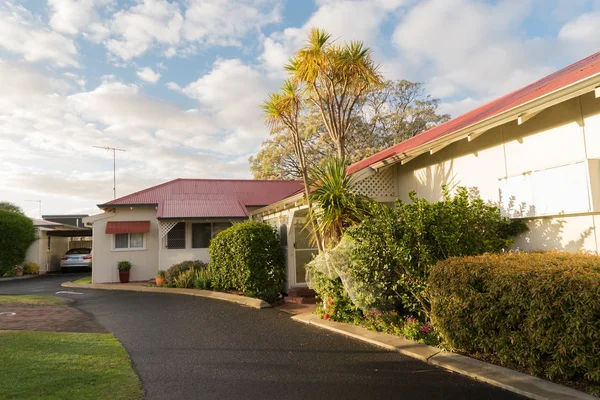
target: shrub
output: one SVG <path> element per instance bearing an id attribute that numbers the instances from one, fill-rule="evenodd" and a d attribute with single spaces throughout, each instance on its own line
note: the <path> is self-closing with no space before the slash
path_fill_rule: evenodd
<path id="1" fill-rule="evenodd" d="M 319 298 L 322 302 L 323 307 L 317 307 L 316 312 L 321 318 L 328 319 L 339 322 L 361 323 L 362 313 L 358 307 L 354 305 L 347 293 L 340 279 L 330 279 L 324 274 L 316 270 L 310 269 L 311 285 L 315 291 L 319 294 Z"/>
<path id="2" fill-rule="evenodd" d="M 431 269 L 430 284 L 433 323 L 443 338 L 451 347 L 473 354 L 480 354 L 505 365 L 529 369 L 533 374 L 553 379 L 583 379 L 595 383 L 600 382 L 600 256 L 555 252 L 539 253 L 513 253 L 448 259 L 437 264 Z"/>
<path id="3" fill-rule="evenodd" d="M 23 269 L 24 276 L 25 275 L 35 275 L 39 274 L 39 267 L 36 263 L 32 262 L 27 262 L 23 264 L 22 263 Z"/>
<path id="4" fill-rule="evenodd" d="M 267 301 L 272 302 L 278 299 L 285 279 L 285 268 L 284 255 L 280 247 L 278 234 L 271 226 L 255 221 L 247 221 L 235 225 L 221 232 L 214 237 L 210 244 L 209 251 L 211 258 L 211 270 L 214 278 L 213 285 L 216 289 L 241 291 L 247 296 L 261 298 Z"/>
<path id="5" fill-rule="evenodd" d="M 417 198 L 414 192 L 410 192 L 411 204 L 398 202 L 394 209 L 378 204 L 372 206 L 371 215 L 359 225 L 348 229 L 347 233 L 355 242 L 350 255 L 350 271 L 353 281 L 370 289 L 361 300 L 363 309 L 396 310 L 402 314 L 409 313 L 427 315 L 430 309 L 428 290 L 429 268 L 438 261 L 453 256 L 473 255 L 502 251 L 513 243 L 512 236 L 526 229 L 524 223 L 501 218 L 498 208 L 485 204 L 478 196 L 477 192 L 460 187 L 452 197 L 445 187 L 443 201 L 433 203 Z"/>
<path id="6" fill-rule="evenodd" d="M 175 278 L 173 283 L 175 288 L 194 288 L 195 275 L 196 271 L 192 268 L 191 268 L 182 272 Z"/>
<path id="7" fill-rule="evenodd" d="M 132 264 L 128 261 L 121 261 L 119 262 L 118 263 L 118 270 L 121 271 L 127 271 L 131 270 L 132 266 Z"/>
<path id="8" fill-rule="evenodd" d="M 0 210 L 0 276 L 12 270 L 17 265 L 24 261 L 28 248 L 35 240 L 36 231 L 31 220 L 27 217 L 16 212 L 10 211 Z"/>
<path id="9" fill-rule="evenodd" d="M 165 278 L 166 274 L 166 271 L 161 269 L 159 269 L 156 276 L 161 278 Z"/>
<path id="10" fill-rule="evenodd" d="M 210 290 L 212 287 L 212 283 L 213 279 L 212 274 L 209 268 L 204 269 L 195 271 L 194 282 L 194 287 L 197 289 Z"/>
<path id="11" fill-rule="evenodd" d="M 170 287 L 175 287 L 175 280 L 184 272 L 191 269 L 198 270 L 207 268 L 207 264 L 201 261 L 195 260 L 197 261 L 184 261 L 173 265 L 166 271 L 165 276 L 165 286 Z"/>

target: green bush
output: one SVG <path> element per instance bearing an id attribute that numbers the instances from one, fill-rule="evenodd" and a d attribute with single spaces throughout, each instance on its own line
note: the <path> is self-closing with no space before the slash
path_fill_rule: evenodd
<path id="1" fill-rule="evenodd" d="M 194 286 L 196 270 L 191 268 L 182 272 L 176 277 L 174 279 L 173 285 L 177 288 L 193 288 Z"/>
<path id="2" fill-rule="evenodd" d="M 23 264 L 22 263 L 23 269 L 24 276 L 25 275 L 35 275 L 39 274 L 39 267 L 36 263 L 32 262 L 27 262 Z"/>
<path id="3" fill-rule="evenodd" d="M 195 270 L 199 270 L 207 268 L 207 264 L 201 261 L 195 260 L 197 261 L 184 261 L 173 265 L 166 271 L 165 276 L 165 286 L 170 287 L 176 287 L 175 281 L 182 273 L 186 271 L 191 269 Z"/>
<path id="4" fill-rule="evenodd" d="M 501 252 L 513 243 L 512 237 L 526 229 L 523 223 L 502 218 L 498 209 L 487 204 L 479 198 L 477 193 L 460 186 L 452 197 L 444 187 L 444 200 L 434 203 L 418 198 L 414 192 L 410 193 L 411 203 L 397 202 L 395 209 L 377 204 L 372 206 L 370 216 L 359 225 L 348 229 L 346 234 L 356 241 L 350 255 L 350 271 L 353 280 L 370 291 L 356 290 L 363 297 L 359 299 L 363 309 L 395 310 L 402 314 L 410 313 L 425 316 L 429 313 L 428 277 L 430 267 L 438 261 L 454 256 L 476 255 L 488 252 Z"/>
<path id="5" fill-rule="evenodd" d="M 213 280 L 212 273 L 209 267 L 201 270 L 196 271 L 194 278 L 194 287 L 197 289 L 209 290 L 212 288 L 212 284 Z"/>
<path id="6" fill-rule="evenodd" d="M 35 240 L 36 231 L 31 220 L 27 217 L 16 212 L 10 211 L 0 210 L 0 276 L 10 272 L 14 267 L 24 261 L 28 248 Z"/>
<path id="7" fill-rule="evenodd" d="M 596 384 L 600 381 L 600 256 L 555 252 L 539 253 L 513 253 L 448 259 L 437 264 L 432 268 L 429 276 L 432 309 L 431 316 L 436 329 L 450 346 L 471 354 L 479 354 L 502 364 L 530 370 L 533 374 L 551 379 L 583 379 Z"/>
<path id="8" fill-rule="evenodd" d="M 117 266 L 119 271 L 130 271 L 132 267 L 132 264 L 128 261 L 119 261 Z"/>
<path id="9" fill-rule="evenodd" d="M 246 296 L 262 298 L 267 301 L 272 302 L 278 299 L 285 280 L 285 268 L 284 255 L 280 247 L 279 237 L 276 231 L 269 225 L 255 221 L 247 221 L 235 225 L 221 232 L 214 237 L 210 244 L 209 251 L 211 258 L 211 269 L 214 279 L 213 284 L 214 288 L 224 290 L 233 290 L 243 292 Z"/>

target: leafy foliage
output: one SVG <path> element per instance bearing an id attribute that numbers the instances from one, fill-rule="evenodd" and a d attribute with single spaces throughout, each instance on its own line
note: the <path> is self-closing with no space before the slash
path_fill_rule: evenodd
<path id="1" fill-rule="evenodd" d="M 332 246 L 338 243 L 345 229 L 357 223 L 367 215 L 368 198 L 354 193 L 354 178 L 347 174 L 345 164 L 342 159 L 335 157 L 328 160 L 322 168 L 315 168 L 312 172 L 312 190 L 309 196 L 312 202 L 316 207 L 314 214 L 316 222 L 316 228 L 325 242 L 324 247 Z"/>
<path id="2" fill-rule="evenodd" d="M 372 308 L 387 309 L 393 307 L 404 313 L 417 313 L 428 315 L 430 310 L 428 287 L 429 268 L 438 261 L 455 256 L 474 255 L 505 250 L 514 242 L 512 237 L 526 229 L 525 223 L 510 220 L 501 217 L 498 209 L 488 205 L 477 196 L 477 192 L 459 187 L 453 197 L 444 187 L 444 200 L 434 203 L 418 198 L 414 192 L 410 193 L 411 203 L 398 202 L 394 209 L 379 205 L 373 206 L 372 216 L 365 219 L 359 226 L 349 229 L 348 234 L 358 243 L 351 254 L 354 279 L 378 289 L 370 299 Z"/>
<path id="3" fill-rule="evenodd" d="M 156 276 L 158 277 L 165 278 L 166 274 L 166 271 L 165 270 L 159 269 Z"/>
<path id="4" fill-rule="evenodd" d="M 552 379 L 583 379 L 596 384 L 600 381 L 600 257 L 595 255 L 554 252 L 542 253 L 529 253 L 488 254 L 475 257 L 457 257 L 440 262 L 431 269 L 430 286 L 433 322 L 445 341 L 455 348 L 473 354 L 477 354 L 505 365 L 529 369 L 533 374 Z"/>
<path id="5" fill-rule="evenodd" d="M 362 98 L 352 116 L 351 128 L 353 133 L 347 137 L 344 143 L 347 163 L 354 163 L 449 120 L 449 115 L 439 113 L 439 100 L 427 95 L 423 84 L 402 80 L 385 82 L 382 87 L 375 88 Z M 302 177 L 298 160 L 292 143 L 289 139 L 289 131 L 282 129 L 272 129 L 270 137 L 264 141 L 258 154 L 250 158 L 251 170 L 255 179 L 298 179 Z M 337 150 L 328 133 L 318 109 L 309 104 L 298 117 L 298 133 L 303 145 L 307 165 L 320 166 Z"/>
<path id="6" fill-rule="evenodd" d="M 235 225 L 221 232 L 213 238 L 209 250 L 211 258 L 211 269 L 213 276 L 213 287 L 217 289 L 239 291 L 250 297 L 257 297 L 272 302 L 279 298 L 285 278 L 285 270 L 284 255 L 280 247 L 279 237 L 276 231 L 269 225 L 253 221 L 247 221 Z"/>
<path id="7" fill-rule="evenodd" d="M 185 261 L 175 264 L 168 268 L 165 274 L 165 286 L 170 287 L 176 287 L 176 281 L 183 272 L 190 270 L 201 270 L 207 268 L 207 264 L 201 261 L 195 260 L 197 261 Z"/>
<path id="8" fill-rule="evenodd" d="M 204 268 L 195 272 L 194 281 L 194 287 L 197 289 L 210 290 L 213 285 L 213 276 L 210 268 Z"/>
<path id="9" fill-rule="evenodd" d="M 36 263 L 32 262 L 27 262 L 23 264 L 22 263 L 23 271 L 24 275 L 35 275 L 39 274 L 39 267 Z"/>
<path id="10" fill-rule="evenodd" d="M 31 220 L 25 216 L 13 211 L 0 210 L 0 277 L 12 270 L 17 265 L 24 261 L 28 248 L 35 240 L 35 229 Z"/>
<path id="11" fill-rule="evenodd" d="M 174 278 L 173 285 L 177 288 L 193 288 L 194 286 L 196 271 L 192 268 L 186 270 L 181 272 L 178 276 Z"/>
<path id="12" fill-rule="evenodd" d="M 120 261 L 117 266 L 119 271 L 130 271 L 132 267 L 132 264 L 128 261 Z"/>
<path id="13" fill-rule="evenodd" d="M 22 208 L 15 204 L 7 201 L 0 201 L 0 210 L 15 212 L 22 215 L 25 215 L 22 209 Z"/>

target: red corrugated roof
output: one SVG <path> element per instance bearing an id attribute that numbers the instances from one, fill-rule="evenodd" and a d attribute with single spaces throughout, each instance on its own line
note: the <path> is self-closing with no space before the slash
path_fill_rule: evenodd
<path id="1" fill-rule="evenodd" d="M 154 205 L 158 207 L 157 218 L 212 217 L 243 217 L 247 216 L 246 206 L 265 206 L 287 197 L 298 191 L 302 186 L 301 182 L 295 181 L 239 180 L 183 179 L 177 179 L 117 199 L 100 205 L 101 208 L 108 208 L 112 205 Z"/>
<path id="2" fill-rule="evenodd" d="M 150 221 L 109 221 L 106 226 L 105 233 L 108 234 L 138 233 L 145 233 L 149 232 L 150 228 Z"/>
<path id="3" fill-rule="evenodd" d="M 600 73 L 600 52 L 599 52 L 543 78 L 531 84 L 488 103 L 449 121 L 362 160 L 348 167 L 348 173 L 354 173 L 383 160 L 406 152 L 417 147 L 449 135 L 457 131 L 498 115 L 509 110 L 522 105 L 558 90 Z"/>
<path id="4" fill-rule="evenodd" d="M 169 218 L 204 217 L 208 218 L 221 217 L 248 217 L 247 209 L 235 198 L 222 195 L 200 195 L 201 198 L 196 200 L 165 200 L 158 206 L 157 218 Z"/>

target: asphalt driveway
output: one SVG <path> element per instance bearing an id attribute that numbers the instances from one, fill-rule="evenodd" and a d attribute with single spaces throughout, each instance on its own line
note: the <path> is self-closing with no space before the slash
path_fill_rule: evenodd
<path id="1" fill-rule="evenodd" d="M 148 399 L 429 399 L 517 399 L 522 397 L 401 355 L 291 320 L 289 315 L 273 309 L 259 310 L 210 299 L 177 295 L 61 288 L 60 283 L 78 277 L 57 275 L 22 281 L 0 282 L 0 294 L 54 294 L 58 291 L 73 291 L 83 294 L 60 294 L 75 300 L 75 306 L 91 314 L 120 340 L 131 356 L 136 370 L 142 381 Z"/>

